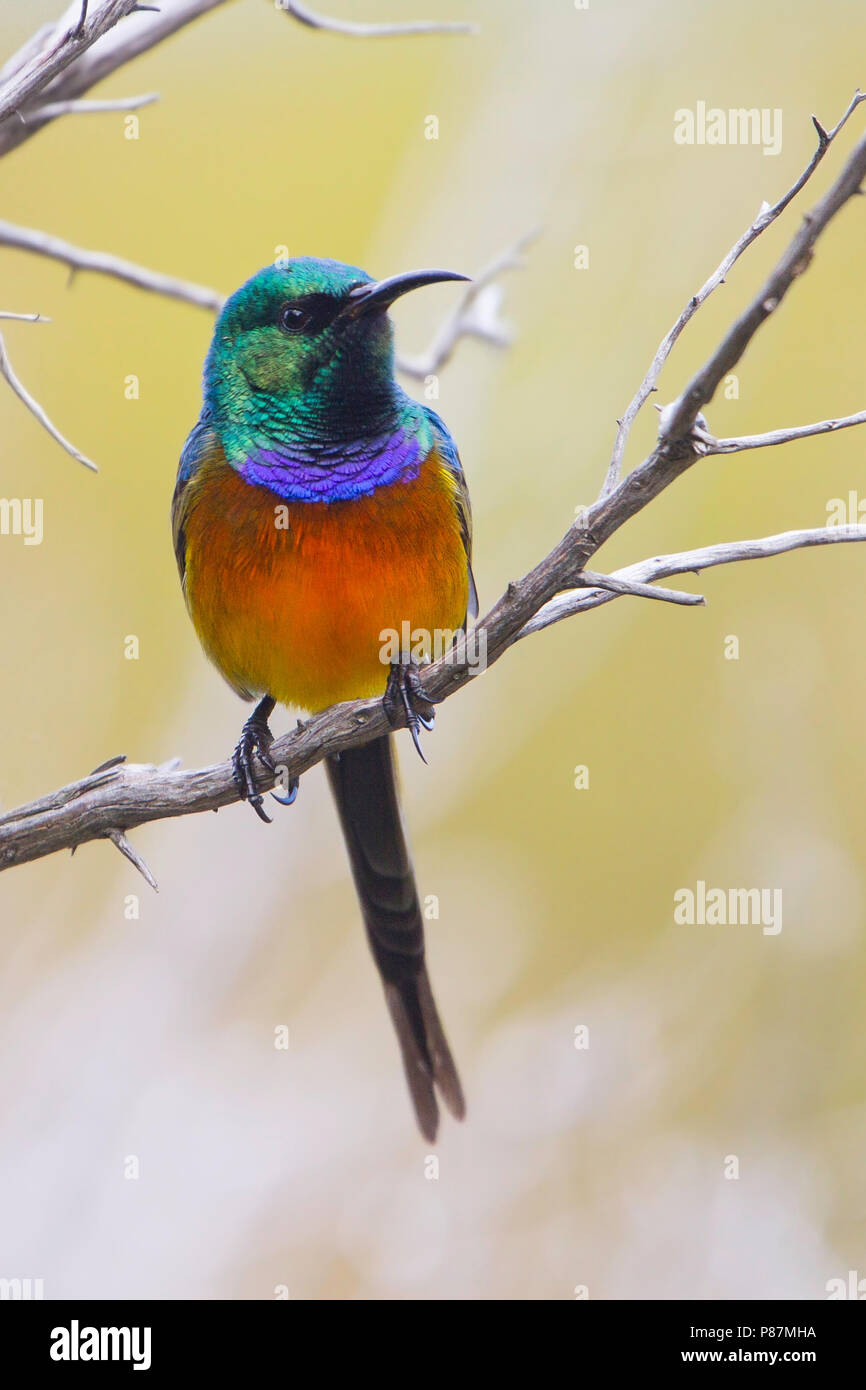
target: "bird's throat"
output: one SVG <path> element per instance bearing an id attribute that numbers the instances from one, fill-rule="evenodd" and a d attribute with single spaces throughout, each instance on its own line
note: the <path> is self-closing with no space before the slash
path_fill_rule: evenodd
<path id="1" fill-rule="evenodd" d="M 244 431 L 234 439 L 223 439 L 227 459 L 248 483 L 266 487 L 286 501 L 328 503 L 372 495 L 378 488 L 413 481 L 434 442 L 429 419 L 422 406 L 401 392 L 382 413 L 357 420 L 354 430 L 333 428 L 333 420 L 281 418 L 258 421 L 255 430 Z"/>

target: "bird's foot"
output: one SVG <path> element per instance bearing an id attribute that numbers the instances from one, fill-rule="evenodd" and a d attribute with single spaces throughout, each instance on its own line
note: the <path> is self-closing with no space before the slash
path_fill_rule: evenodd
<path id="1" fill-rule="evenodd" d="M 435 713 L 434 705 L 422 691 L 418 666 L 410 662 L 393 662 L 391 667 L 383 700 L 384 711 L 392 728 L 408 727 L 419 756 L 426 763 L 420 742 L 419 732 L 422 727 L 428 731 L 433 730 Z"/>
<path id="2" fill-rule="evenodd" d="M 271 824 L 271 819 L 263 809 L 263 797 L 256 784 L 253 762 L 256 755 L 267 770 L 282 783 L 284 770 L 275 764 L 270 753 L 273 737 L 268 721 L 276 702 L 266 695 L 259 703 L 243 727 L 241 735 L 232 757 L 233 776 L 241 799 L 248 801 L 260 819 Z M 299 781 L 298 777 L 290 777 L 283 793 L 271 792 L 272 797 L 283 805 L 291 805 L 297 796 Z"/>

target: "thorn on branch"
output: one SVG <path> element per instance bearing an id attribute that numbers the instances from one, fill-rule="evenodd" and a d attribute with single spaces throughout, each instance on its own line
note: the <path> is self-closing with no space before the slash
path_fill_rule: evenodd
<path id="1" fill-rule="evenodd" d="M 89 776 L 94 776 L 122 764 L 126 761 L 127 754 L 120 754 L 108 759 L 93 769 Z"/>
<path id="2" fill-rule="evenodd" d="M 110 829 L 107 833 L 107 837 L 142 875 L 154 891 L 158 892 L 158 885 L 152 873 L 144 860 L 135 849 L 122 831 L 118 829 Z"/>

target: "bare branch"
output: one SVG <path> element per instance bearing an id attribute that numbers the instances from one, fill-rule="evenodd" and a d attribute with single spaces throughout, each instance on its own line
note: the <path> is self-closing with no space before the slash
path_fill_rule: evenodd
<path id="1" fill-rule="evenodd" d="M 26 389 L 16 375 L 9 359 L 4 340 L 0 334 L 0 374 L 7 382 L 12 390 L 57 443 L 76 460 L 92 471 L 98 471 L 96 465 L 65 438 L 53 424 L 42 407 Z M 42 321 L 38 315 L 30 321 Z M 3 317 L 15 317 L 10 314 Z"/>
<path id="2" fill-rule="evenodd" d="M 701 288 L 690 300 L 662 341 L 638 390 L 620 421 L 601 496 L 607 496 L 618 483 L 622 460 L 628 436 L 637 414 L 650 395 L 656 390 L 661 371 L 683 329 L 700 307 L 719 285 L 725 283 L 728 272 L 746 249 L 774 222 L 808 181 L 831 144 L 858 105 L 866 99 L 866 95 L 858 89 L 838 123 L 830 132 L 826 132 L 813 114 L 812 121 L 818 134 L 818 145 L 802 174 L 777 203 L 770 207 L 765 203 L 752 223 Z"/>
<path id="3" fill-rule="evenodd" d="M 795 550 L 825 545 L 866 541 L 866 525 L 852 524 L 790 531 L 759 539 L 735 541 L 648 559 L 623 568 L 604 578 L 623 582 L 623 593 L 633 592 L 657 580 L 679 574 L 694 573 L 722 565 L 775 556 Z M 520 638 L 530 635 L 564 619 L 602 605 L 620 595 L 608 584 L 588 591 L 571 590 L 559 595 L 543 607 L 522 629 Z"/>
<path id="4" fill-rule="evenodd" d="M 136 9 L 136 0 L 103 0 L 91 15 L 77 5 L 78 21 L 72 28 L 65 17 L 45 35 L 45 31 L 40 31 L 45 41 L 9 73 L 7 66 L 2 75 L 7 78 L 0 89 L 0 124 L 24 107 L 99 39 Z"/>
<path id="5" fill-rule="evenodd" d="M 93 85 L 197 19 L 224 4 L 228 0 L 159 0 L 158 5 L 145 5 L 132 0 L 106 0 L 89 10 L 76 0 L 57 23 L 42 27 L 0 72 L 0 156 L 9 152 L 53 119 L 68 112 L 70 103 L 84 95 Z M 473 33 L 477 26 L 459 23 L 401 23 L 393 25 L 368 25 L 329 19 L 296 3 L 282 6 L 294 19 L 311 27 L 362 37 L 397 34 Z"/>
<path id="6" fill-rule="evenodd" d="M 39 106 L 34 113 L 34 117 L 42 122 L 70 114 L 97 114 L 113 112 L 126 112 L 138 110 L 159 100 L 159 93 L 154 92 L 135 96 L 110 100 L 78 100 L 60 101 Z M 21 114 L 22 121 L 26 124 L 31 117 L 26 112 Z"/>
<path id="7" fill-rule="evenodd" d="M 142 289 L 203 308 L 215 313 L 222 307 L 225 298 L 213 289 L 147 269 L 110 253 L 89 251 L 41 231 L 17 226 L 0 220 L 0 245 L 32 252 L 63 263 L 72 270 L 102 274 Z"/>
<path id="8" fill-rule="evenodd" d="M 792 442 L 797 440 L 837 431 L 866 423 L 866 410 L 849 416 L 831 419 L 804 426 L 784 428 L 762 434 L 732 438 L 714 439 L 707 435 L 707 454 L 726 454 Z"/>
<path id="9" fill-rule="evenodd" d="M 480 29 L 477 24 L 462 22 L 417 21 L 386 23 L 368 23 L 340 20 L 319 14 L 296 0 L 277 0 L 279 8 L 291 17 L 311 28 L 361 38 L 443 34 L 475 34 Z"/>
<path id="10" fill-rule="evenodd" d="M 657 587 L 635 580 L 624 578 L 624 572 L 612 575 L 604 575 L 583 569 L 579 577 L 580 583 L 579 587 L 608 590 L 616 596 L 631 595 L 686 606 L 697 606 L 705 604 L 704 596 Z"/>

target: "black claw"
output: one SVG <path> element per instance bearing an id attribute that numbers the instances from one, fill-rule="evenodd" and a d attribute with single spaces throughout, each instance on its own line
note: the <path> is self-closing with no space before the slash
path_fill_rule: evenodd
<path id="1" fill-rule="evenodd" d="M 267 814 L 263 808 L 263 799 L 259 794 L 249 799 L 249 803 L 261 820 L 267 824 L 272 824 L 272 818 Z"/>
<path id="2" fill-rule="evenodd" d="M 383 702 L 386 715 L 392 728 L 407 727 L 410 731 L 414 745 L 423 762 L 427 762 L 420 743 L 419 731 L 422 727 L 429 732 L 434 728 L 435 709 L 422 688 L 418 668 L 410 663 L 395 662 L 391 666 Z"/>
<path id="3" fill-rule="evenodd" d="M 276 769 L 269 751 L 273 739 L 268 722 L 276 702 L 268 695 L 261 700 L 248 720 L 244 724 L 241 735 L 232 757 L 233 776 L 241 799 L 248 801 L 260 819 L 269 825 L 272 821 L 263 808 L 263 797 L 257 788 L 253 767 L 253 760 L 256 755 L 269 772 L 275 773 Z"/>
<path id="4" fill-rule="evenodd" d="M 427 765 L 427 760 L 422 748 L 419 735 L 417 722 L 413 722 L 408 725 L 416 751 L 423 762 Z"/>

